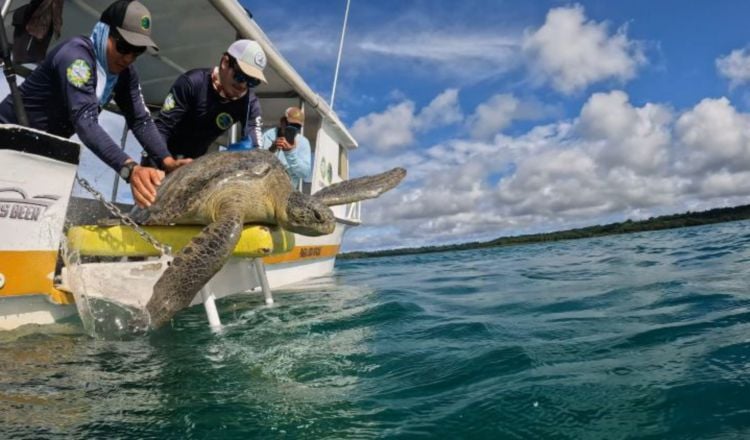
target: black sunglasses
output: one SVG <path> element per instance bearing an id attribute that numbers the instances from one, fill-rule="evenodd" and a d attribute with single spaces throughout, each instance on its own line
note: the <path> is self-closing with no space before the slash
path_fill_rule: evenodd
<path id="1" fill-rule="evenodd" d="M 246 83 L 249 88 L 255 88 L 261 84 L 261 80 L 257 78 L 249 76 L 242 71 L 234 57 L 228 56 L 229 62 L 229 67 L 233 69 L 233 80 L 238 83 Z"/>
<path id="2" fill-rule="evenodd" d="M 133 54 L 136 56 L 138 56 L 145 52 L 147 48 L 143 46 L 136 46 L 132 45 L 126 41 L 123 37 L 116 32 L 111 32 L 116 44 L 116 51 L 123 55 Z"/>

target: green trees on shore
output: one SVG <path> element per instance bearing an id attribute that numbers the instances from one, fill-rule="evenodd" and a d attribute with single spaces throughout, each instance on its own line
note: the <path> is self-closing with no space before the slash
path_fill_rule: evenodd
<path id="1" fill-rule="evenodd" d="M 689 212 L 650 218 L 646 220 L 636 221 L 628 220 L 623 222 L 592 226 L 555 232 L 503 237 L 484 242 L 473 242 L 449 245 L 394 249 L 366 252 L 353 252 L 341 254 L 337 258 L 348 259 L 390 256 L 436 252 L 464 250 L 554 241 L 586 238 L 610 235 L 686 227 L 725 222 L 750 219 L 750 204 L 731 208 L 718 208 L 700 212 Z"/>

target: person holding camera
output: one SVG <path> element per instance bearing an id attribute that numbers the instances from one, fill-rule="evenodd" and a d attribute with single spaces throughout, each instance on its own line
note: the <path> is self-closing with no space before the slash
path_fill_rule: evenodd
<path id="1" fill-rule="evenodd" d="M 312 173 L 311 164 L 311 147 L 309 141 L 302 133 L 302 129 L 304 122 L 304 113 L 299 107 L 288 107 L 280 121 L 280 125 L 263 132 L 261 147 L 276 154 L 280 161 L 284 164 L 292 182 L 293 188 L 299 188 L 302 181 L 309 181 Z"/>
<path id="2" fill-rule="evenodd" d="M 188 71 L 177 78 L 165 100 L 155 121 L 157 128 L 165 140 L 170 153 L 178 157 L 193 159 L 204 155 L 213 142 L 228 129 L 237 122 L 244 126 L 244 134 L 255 147 L 260 146 L 262 130 L 261 108 L 259 100 L 254 91 L 257 86 L 267 82 L 263 72 L 266 65 L 265 53 L 256 41 L 245 39 L 234 41 L 222 56 L 218 66 L 211 68 L 199 68 Z M 149 158 L 144 158 L 145 163 L 149 163 Z"/>

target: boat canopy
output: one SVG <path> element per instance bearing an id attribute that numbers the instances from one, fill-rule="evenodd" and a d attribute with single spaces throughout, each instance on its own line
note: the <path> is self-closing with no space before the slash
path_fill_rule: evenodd
<path id="1" fill-rule="evenodd" d="M 220 58 L 231 42 L 239 38 L 249 38 L 257 41 L 266 53 L 268 64 L 264 72 L 268 83 L 258 87 L 256 93 L 260 97 L 265 123 L 276 124 L 284 109 L 293 105 L 304 105 L 306 113 L 306 127 L 315 131 L 324 126 L 339 144 L 349 149 L 358 147 L 355 140 L 327 103 L 315 93 L 273 45 L 246 9 L 236 0 L 142 0 L 151 12 L 154 24 L 152 37 L 160 49 L 158 54 L 147 53 L 139 58 L 136 65 L 139 73 L 144 97 L 151 108 L 160 107 L 171 86 L 178 75 L 190 69 L 217 65 Z M 100 14 L 114 0 L 66 0 L 63 11 L 63 27 L 61 39 L 80 34 L 89 34 Z M 7 11 L 5 23 L 11 35 L 10 17 L 16 8 L 28 3 L 28 0 L 14 0 Z"/>

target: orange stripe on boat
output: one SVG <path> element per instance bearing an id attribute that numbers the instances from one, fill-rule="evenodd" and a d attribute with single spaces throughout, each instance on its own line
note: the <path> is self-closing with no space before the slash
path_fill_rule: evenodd
<path id="1" fill-rule="evenodd" d="M 0 298 L 15 296 L 39 294 L 45 294 L 49 296 L 51 301 L 58 304 L 72 304 L 74 300 L 72 294 L 55 289 L 53 282 L 53 277 L 57 259 L 57 251 L 0 251 L 0 272 L 5 283 L 0 287 Z"/>

